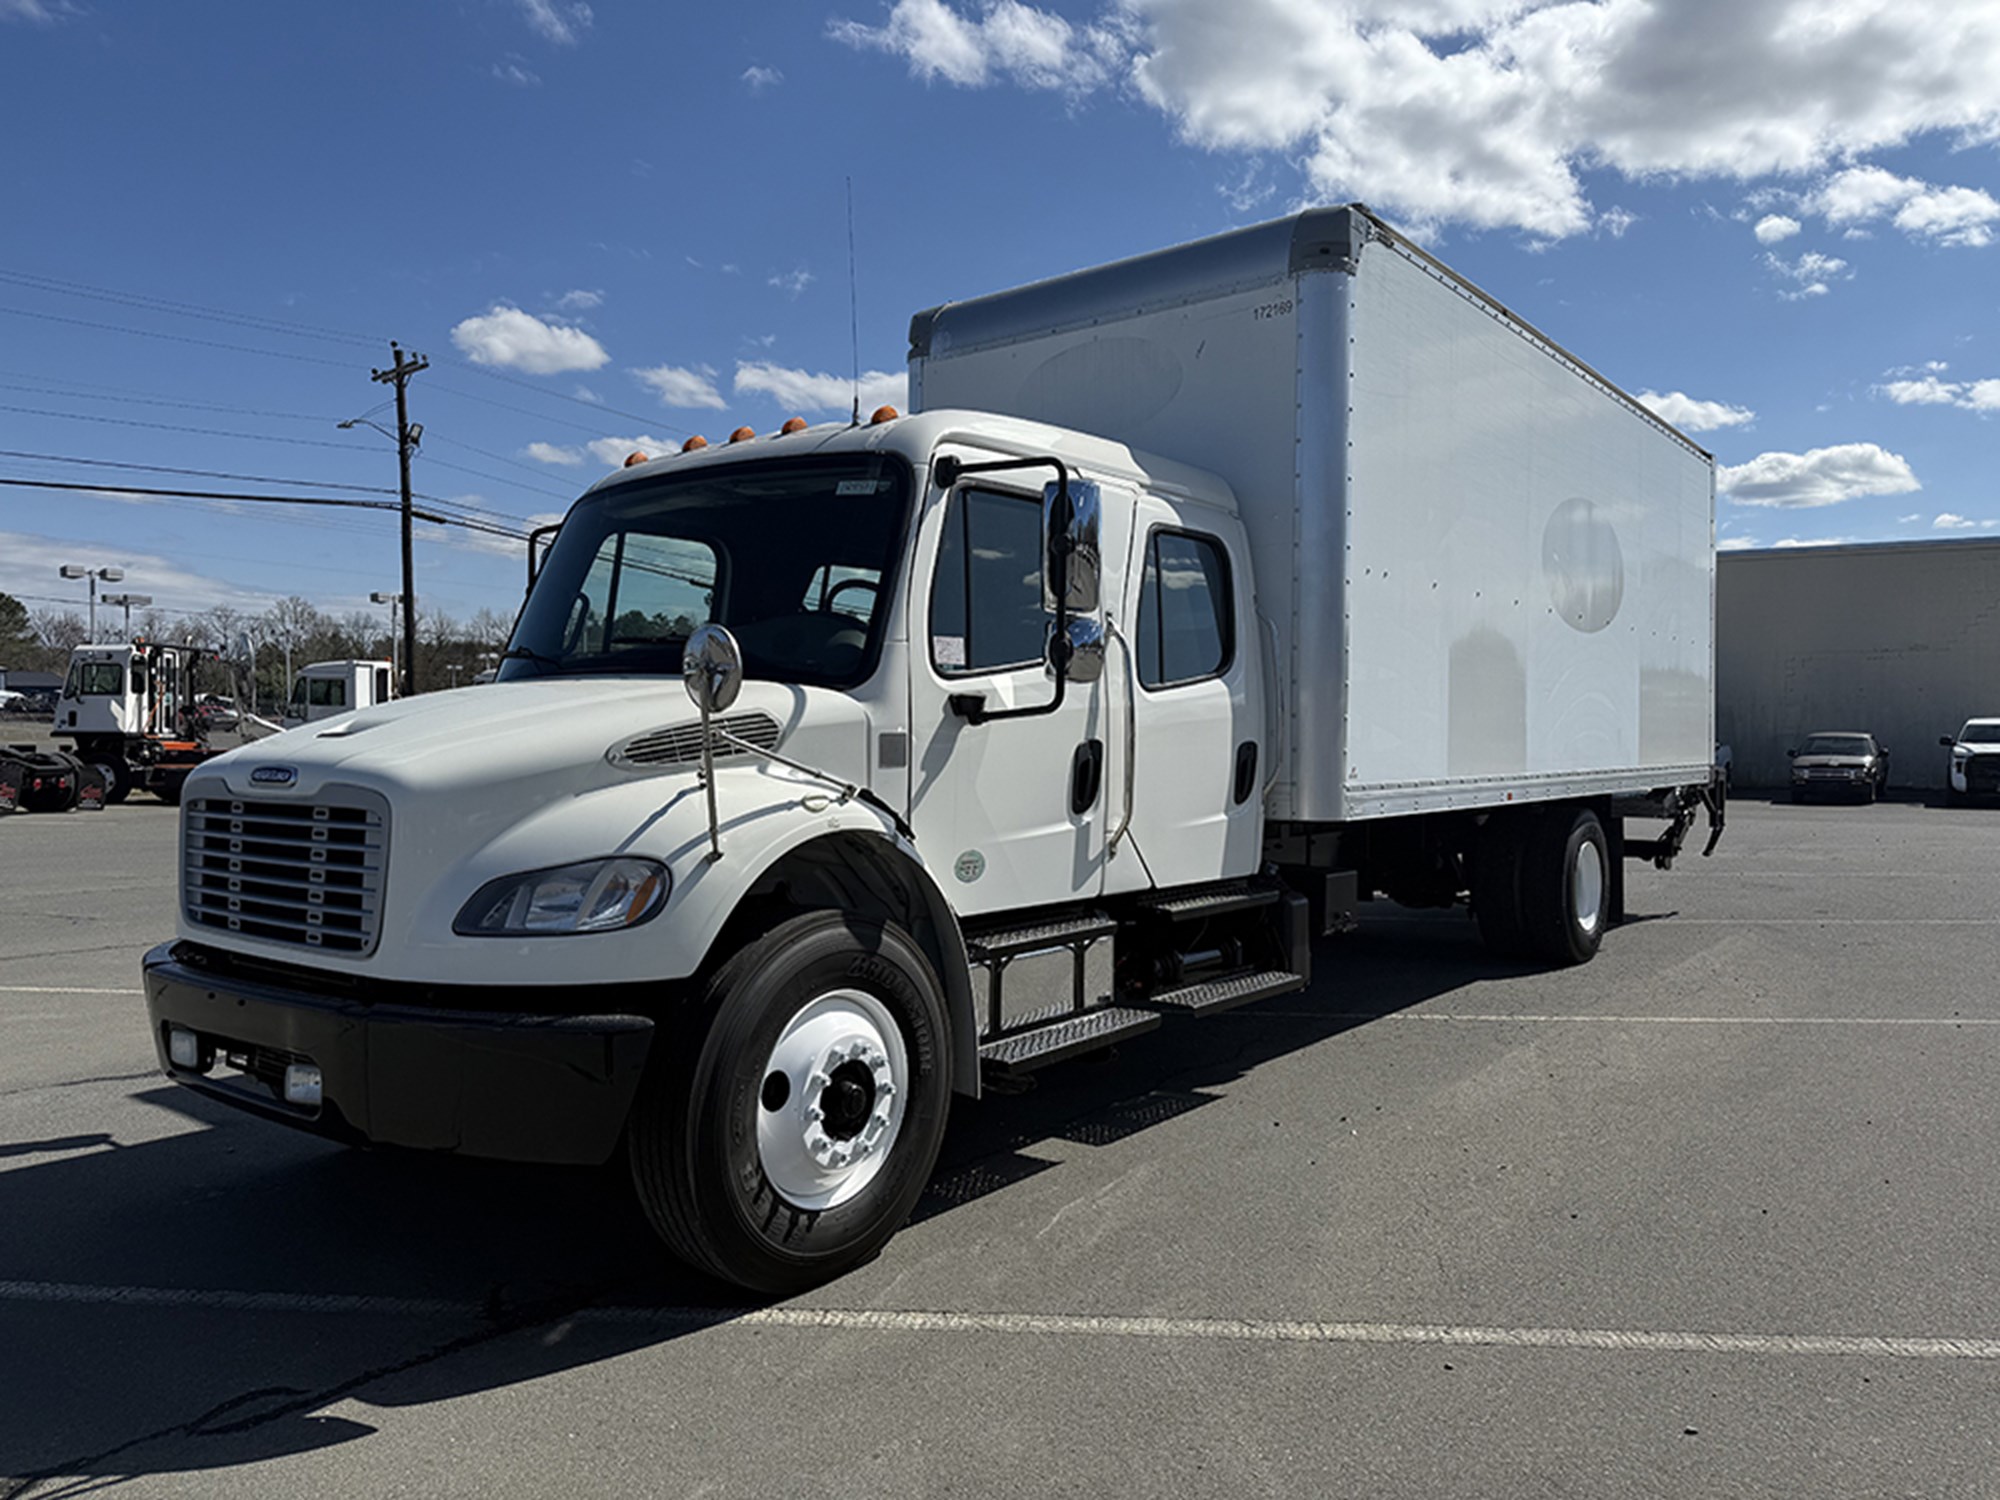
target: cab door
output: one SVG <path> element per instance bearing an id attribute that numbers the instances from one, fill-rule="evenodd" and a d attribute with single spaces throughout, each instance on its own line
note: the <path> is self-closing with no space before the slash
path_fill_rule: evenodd
<path id="1" fill-rule="evenodd" d="M 912 749 L 908 816 L 919 849 L 963 915 L 1089 899 L 1102 889 L 1106 827 L 1105 745 L 1107 733 L 1103 682 L 1065 683 L 1061 705 L 1053 712 L 973 724 L 951 700 L 980 701 L 991 711 L 1050 704 L 1058 688 L 1043 665 L 1052 614 L 1044 606 L 1042 497 L 1034 472 L 966 478 L 929 504 L 921 527 L 910 610 L 910 718 Z M 1121 508 L 1106 498 L 1106 551 L 1125 542 L 1108 534 Z"/>
<path id="2" fill-rule="evenodd" d="M 1129 839 L 1139 860 L 1113 859 L 1113 889 L 1182 886 L 1253 874 L 1261 865 L 1262 793 L 1267 771 L 1260 647 L 1250 589 L 1246 540 L 1239 521 L 1219 510 L 1149 493 L 1140 497 L 1125 576 L 1119 621 L 1124 661 L 1106 673 L 1130 699 L 1120 750 L 1132 758 L 1118 772 L 1131 778 Z"/>

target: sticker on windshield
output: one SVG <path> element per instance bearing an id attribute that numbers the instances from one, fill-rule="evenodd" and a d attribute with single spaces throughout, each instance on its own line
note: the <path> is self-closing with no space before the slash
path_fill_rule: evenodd
<path id="1" fill-rule="evenodd" d="M 963 668 L 966 664 L 966 649 L 964 636 L 937 635 L 933 637 L 935 663 L 942 668 Z"/>
<path id="2" fill-rule="evenodd" d="M 867 496 L 875 494 L 886 485 L 886 481 L 868 480 L 843 480 L 836 483 L 836 497 Z"/>

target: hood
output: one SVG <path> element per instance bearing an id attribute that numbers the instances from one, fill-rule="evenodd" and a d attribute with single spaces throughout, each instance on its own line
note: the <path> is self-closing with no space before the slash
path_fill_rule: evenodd
<path id="1" fill-rule="evenodd" d="M 699 718 L 677 678 L 585 677 L 520 680 L 428 694 L 301 726 L 238 748 L 203 765 L 201 775 L 220 774 L 237 794 L 310 794 L 330 781 L 362 785 L 394 794 L 440 794 L 456 801 L 473 788 L 532 787 L 513 803 L 544 802 L 640 777 L 693 774 L 699 768 Z M 761 745 L 848 779 L 865 779 L 867 712 L 846 695 L 830 690 L 750 681 L 721 722 Z"/>

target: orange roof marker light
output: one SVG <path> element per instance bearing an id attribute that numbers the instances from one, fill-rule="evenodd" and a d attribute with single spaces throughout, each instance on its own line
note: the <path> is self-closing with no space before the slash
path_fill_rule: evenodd
<path id="1" fill-rule="evenodd" d="M 746 425 L 735 429 L 731 434 L 728 441 L 732 444 L 754 439 L 756 435 L 755 430 L 751 427 Z"/>
<path id="2" fill-rule="evenodd" d="M 897 419 L 900 414 L 894 406 L 885 405 L 876 409 L 872 415 L 870 425 L 881 425 Z"/>
<path id="3" fill-rule="evenodd" d="M 682 445 L 680 452 L 687 453 L 708 447 L 707 440 L 702 436 L 698 434 L 689 437 Z"/>
<path id="4" fill-rule="evenodd" d="M 787 435 L 806 430 L 808 425 L 802 417 L 794 416 L 787 419 L 781 427 L 781 433 Z"/>
<path id="5" fill-rule="evenodd" d="M 628 468 L 650 461 L 650 455 L 640 450 L 634 450 L 624 459 L 622 467 Z"/>

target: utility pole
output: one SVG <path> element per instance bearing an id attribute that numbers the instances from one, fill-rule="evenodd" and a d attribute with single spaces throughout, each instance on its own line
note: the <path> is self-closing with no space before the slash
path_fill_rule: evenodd
<path id="1" fill-rule="evenodd" d="M 414 590 L 411 476 L 410 459 L 422 437 L 421 423 L 413 429 L 408 421 L 406 388 L 409 377 L 429 367 L 427 359 L 419 354 L 405 355 L 396 342 L 392 341 L 392 368 L 370 372 L 374 382 L 395 385 L 401 495 L 401 531 L 403 616 L 402 689 L 405 698 L 416 695 L 415 634 L 416 596 Z"/>

